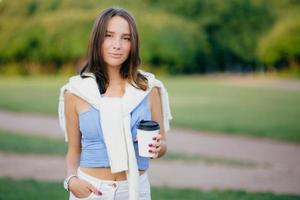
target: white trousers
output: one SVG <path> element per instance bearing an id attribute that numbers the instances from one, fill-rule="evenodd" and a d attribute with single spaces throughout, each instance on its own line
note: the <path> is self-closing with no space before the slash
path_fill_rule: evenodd
<path id="1" fill-rule="evenodd" d="M 98 196 L 92 192 L 88 197 L 82 198 L 77 198 L 71 191 L 70 193 L 69 200 L 129 200 L 129 197 L 128 184 L 127 180 L 119 181 L 114 181 L 98 179 L 98 178 L 91 176 L 83 172 L 78 167 L 77 174 L 79 179 L 81 179 L 85 180 L 90 183 L 94 186 L 100 191 L 102 192 L 102 195 Z M 147 172 L 146 172 L 140 176 L 139 177 L 139 188 L 140 192 L 139 196 L 139 200 L 151 200 L 151 196 L 150 185 L 148 177 Z"/>

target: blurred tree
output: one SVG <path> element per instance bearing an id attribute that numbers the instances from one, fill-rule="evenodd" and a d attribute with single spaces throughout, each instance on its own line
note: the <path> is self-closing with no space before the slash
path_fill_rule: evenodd
<path id="1" fill-rule="evenodd" d="M 165 14 L 161 12 L 156 12 L 151 14 L 143 14 L 142 23 L 140 23 L 141 37 L 141 51 L 143 62 L 155 68 L 163 67 L 166 70 L 171 73 L 189 73 L 201 71 L 201 65 L 196 64 L 198 58 L 196 56 L 198 50 L 203 54 L 207 44 L 204 33 L 198 30 L 197 24 L 191 21 L 189 22 L 178 16 L 171 14 Z"/>
<path id="2" fill-rule="evenodd" d="M 290 67 L 300 67 L 300 15 L 296 16 L 291 16 L 281 20 L 277 22 L 273 29 L 261 39 L 258 48 L 258 54 L 260 59 L 269 66 L 271 65 L 277 68 Z"/>
<path id="3" fill-rule="evenodd" d="M 160 5 L 166 10 L 173 13 L 184 16 L 187 20 L 194 21 L 198 24 L 199 28 L 204 33 L 209 46 L 198 45 L 205 49 L 197 51 L 195 57 L 201 58 L 201 63 L 194 61 L 196 65 L 202 65 L 201 72 L 236 70 L 240 71 L 247 70 L 255 70 L 257 61 L 256 55 L 255 53 L 257 42 L 261 34 L 262 34 L 272 26 L 273 18 L 269 5 L 264 2 L 256 2 L 249 0 L 227 0 L 223 1 L 215 0 L 186 0 L 188 1 L 174 0 L 171 5 L 168 0 L 149 0 L 147 1 L 157 7 Z M 198 72 L 196 69 L 194 72 Z M 200 41 L 195 41 L 196 43 Z"/>
<path id="4" fill-rule="evenodd" d="M 244 70 L 255 70 L 256 64 L 256 58 L 255 51 L 258 39 L 262 33 L 263 33 L 272 25 L 272 17 L 270 12 L 266 6 L 262 4 L 256 5 L 249 0 L 227 0 L 225 5 L 220 5 L 219 13 L 214 12 L 214 16 L 209 16 L 209 12 L 207 15 L 208 16 L 202 24 L 207 34 L 207 37 L 210 44 L 211 51 L 209 64 L 222 71 L 233 70 L 243 71 Z M 210 2 L 217 7 L 220 1 Z"/>
<path id="5" fill-rule="evenodd" d="M 66 0 L 50 0 L 46 1 L 30 0 L 6 0 L 0 2 L 0 65 L 10 65 L 10 63 L 37 63 L 45 65 L 53 65 L 58 70 L 66 63 L 73 64 L 85 57 L 89 34 L 94 20 L 101 10 L 112 5 L 117 4 L 132 11 L 138 21 L 141 39 L 141 52 L 143 63 L 153 69 L 164 70 L 171 73 L 203 73 L 217 71 L 249 71 L 256 70 L 261 63 L 278 66 L 299 65 L 299 47 L 298 42 L 299 28 L 298 17 L 286 17 L 286 9 L 293 16 L 298 16 L 300 4 L 298 0 L 275 0 L 266 2 L 265 0 L 226 0 L 222 1 L 216 0 L 175 0 L 171 2 L 167 0 L 139 0 L 138 2 L 130 0 L 115 0 L 98 2 L 93 0 L 80 1 Z"/>

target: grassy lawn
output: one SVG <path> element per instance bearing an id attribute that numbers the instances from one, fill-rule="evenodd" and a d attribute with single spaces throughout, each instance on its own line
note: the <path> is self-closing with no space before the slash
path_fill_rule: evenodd
<path id="1" fill-rule="evenodd" d="M 163 80 L 168 89 L 171 101 L 172 112 L 174 119 L 172 122 L 172 127 L 182 127 L 191 128 L 196 130 L 213 131 L 234 134 L 244 134 L 300 142 L 300 108 L 299 104 L 300 100 L 300 90 L 287 90 L 265 87 L 262 85 L 251 86 L 226 84 L 225 80 L 213 78 L 191 77 L 178 76 L 180 77 L 164 78 Z M 7 78 L 1 77 L 0 82 L 0 109 L 17 111 L 46 113 L 55 115 L 57 111 L 59 88 L 68 78 L 51 77 L 41 78 Z"/>
<path id="2" fill-rule="evenodd" d="M 262 87 L 231 85 L 225 83 L 227 82 L 220 80 L 208 79 L 202 79 L 198 77 L 190 78 L 180 77 L 175 79 L 169 79 L 166 81 L 172 101 L 172 108 L 174 116 L 174 125 L 177 127 L 187 127 L 195 129 L 238 134 L 244 134 L 290 140 L 291 141 L 300 141 L 300 106 L 297 105 L 300 101 L 300 90 L 296 91 L 278 90 L 261 86 Z"/>
<path id="3" fill-rule="evenodd" d="M 8 78 L 0 77 L 0 108 L 2 109 L 21 112 L 25 112 L 44 113 L 53 115 L 57 114 L 58 101 L 59 89 L 62 84 L 68 80 L 68 78 L 46 77 L 36 77 L 12 78 Z"/>
<path id="4" fill-rule="evenodd" d="M 205 191 L 189 189 L 185 189 L 165 188 L 167 187 L 160 188 L 156 187 L 152 187 L 152 199 L 157 200 L 199 200 L 197 199 L 206 200 L 299 200 L 300 196 L 286 195 L 276 195 L 269 193 L 250 193 L 242 191 Z M 68 199 L 68 194 L 64 190 L 61 182 L 49 182 L 30 180 L 16 180 L 8 178 L 0 178 L 0 200 L 29 200 L 27 199 L 59 200 Z"/>
<path id="5" fill-rule="evenodd" d="M 59 155 L 64 156 L 66 153 L 67 146 L 63 139 L 57 139 L 47 138 L 39 136 L 28 135 L 9 132 L 0 130 L 0 152 L 8 152 L 22 154 L 36 154 Z M 162 160 L 169 161 L 199 162 L 210 164 L 217 164 L 233 166 L 248 167 L 255 167 L 257 163 L 249 161 L 242 161 L 217 157 L 201 155 L 195 155 L 168 151 L 167 155 L 162 158 Z"/>
<path id="6" fill-rule="evenodd" d="M 66 144 L 63 139 L 59 139 L 45 138 L 40 136 L 36 136 L 20 134 L 3 131 L 0 130 L 0 151 L 5 152 L 11 152 L 25 154 L 39 154 L 60 155 L 65 155 L 67 147 Z"/>
<path id="7" fill-rule="evenodd" d="M 248 167 L 256 167 L 257 165 L 257 163 L 252 161 L 245 161 L 230 159 L 214 156 L 201 155 L 197 154 L 190 154 L 168 151 L 166 155 L 160 159 L 167 161 L 174 161 L 172 160 L 183 161 L 184 163 L 199 162 L 200 162 L 208 164 L 214 164 L 231 166 Z"/>

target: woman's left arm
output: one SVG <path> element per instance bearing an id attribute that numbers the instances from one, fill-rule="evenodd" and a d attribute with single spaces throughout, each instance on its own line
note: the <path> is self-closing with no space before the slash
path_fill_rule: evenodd
<path id="1" fill-rule="evenodd" d="M 151 110 L 152 120 L 158 122 L 160 126 L 159 135 L 154 139 L 152 144 L 150 144 L 150 151 L 151 151 L 156 154 L 151 158 L 153 159 L 161 157 L 167 152 L 166 137 L 166 135 L 164 129 L 163 119 L 162 106 L 161 99 L 159 91 L 160 90 L 156 87 L 154 87 L 150 93 L 150 102 L 149 100 Z"/>

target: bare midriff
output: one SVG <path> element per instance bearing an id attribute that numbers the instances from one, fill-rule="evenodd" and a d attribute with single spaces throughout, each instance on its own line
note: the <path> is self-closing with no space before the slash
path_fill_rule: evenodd
<path id="1" fill-rule="evenodd" d="M 109 168 L 104 168 L 98 167 L 92 168 L 80 167 L 80 170 L 85 173 L 96 178 L 104 180 L 120 181 L 128 179 L 126 177 L 126 173 L 125 171 L 116 173 L 111 173 L 111 169 Z M 143 173 L 146 171 L 142 170 L 139 170 L 139 175 L 145 174 Z"/>

